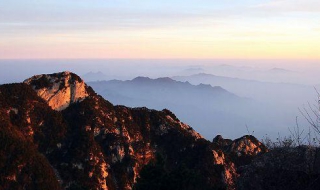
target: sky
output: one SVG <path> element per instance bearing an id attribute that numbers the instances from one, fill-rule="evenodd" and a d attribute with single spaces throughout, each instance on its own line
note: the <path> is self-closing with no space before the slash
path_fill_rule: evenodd
<path id="1" fill-rule="evenodd" d="M 0 59 L 102 59 L 173 59 L 177 58 L 190 59 L 301 59 L 320 60 L 320 0 L 225 0 L 221 1 L 213 0 L 163 0 L 159 1 L 143 0 L 48 0 L 44 1 L 36 0 L 0 0 Z"/>

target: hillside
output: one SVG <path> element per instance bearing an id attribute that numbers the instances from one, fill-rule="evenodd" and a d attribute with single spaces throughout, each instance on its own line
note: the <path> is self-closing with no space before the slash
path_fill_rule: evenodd
<path id="1" fill-rule="evenodd" d="M 0 85 L 1 120 L 3 124 L 0 130 L 2 138 L 0 169 L 1 182 L 3 189 L 41 189 L 45 186 L 51 189 L 131 189 L 137 180 L 141 169 L 149 163 L 157 162 L 157 155 L 164 159 L 164 168 L 166 172 L 175 171 L 182 167 L 186 168 L 191 174 L 199 174 L 194 177 L 196 183 L 202 182 L 203 186 L 197 188 L 207 187 L 209 189 L 234 189 L 236 177 L 237 179 L 236 166 L 228 152 L 224 152 L 219 146 L 206 140 L 189 126 L 183 123 L 169 110 L 158 111 L 145 108 L 130 108 L 122 106 L 114 106 L 97 94 L 76 75 L 68 72 L 49 75 L 40 75 L 27 79 L 24 83 Z M 261 143 L 254 145 L 260 147 L 254 154 L 267 151 Z M 243 137 L 251 139 L 255 137 Z"/>
<path id="2" fill-rule="evenodd" d="M 19 190 L 48 189 L 57 190 L 61 189 L 72 190 L 90 189 L 94 190 L 167 189 L 188 189 L 192 190 L 203 189 L 286 189 L 290 187 L 294 189 L 315 189 L 319 187 L 316 181 L 319 177 L 318 165 L 319 161 L 317 157 L 319 150 L 302 148 L 283 151 L 278 149 L 270 151 L 254 137 L 249 135 L 233 140 L 225 139 L 218 135 L 211 142 L 205 139 L 188 125 L 182 122 L 170 111 L 166 109 L 159 111 L 143 108 L 131 108 L 123 106 L 115 106 L 98 95 L 75 74 L 68 72 L 45 75 L 38 75 L 28 79 L 23 83 L 0 85 L 0 118 L 1 122 L 0 133 L 0 190 L 15 189 Z M 284 178 L 284 173 L 296 178 L 293 185 L 290 177 Z M 316 164 L 311 166 L 308 159 L 313 159 Z M 283 182 L 278 185 L 277 181 Z"/>

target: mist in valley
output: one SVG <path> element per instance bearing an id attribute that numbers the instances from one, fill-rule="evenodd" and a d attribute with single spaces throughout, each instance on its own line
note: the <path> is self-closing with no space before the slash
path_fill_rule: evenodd
<path id="1" fill-rule="evenodd" d="M 320 68 L 316 61 L 264 60 L 1 60 L 0 83 L 7 83 L 20 82 L 33 75 L 44 73 L 52 73 L 66 70 L 76 73 L 81 77 L 99 94 L 114 104 L 135 107 L 146 107 L 159 110 L 166 108 L 171 110 L 182 121 L 188 124 L 210 141 L 217 133 L 227 138 L 235 138 L 248 133 L 255 135 L 260 139 L 268 136 L 274 139 L 280 135 L 285 136 L 291 135 L 288 129 L 296 126 L 296 117 L 298 117 L 299 127 L 307 131 L 309 126 L 298 109 L 308 108 L 308 104 L 317 105 L 318 97 L 316 90 L 320 83 Z"/>

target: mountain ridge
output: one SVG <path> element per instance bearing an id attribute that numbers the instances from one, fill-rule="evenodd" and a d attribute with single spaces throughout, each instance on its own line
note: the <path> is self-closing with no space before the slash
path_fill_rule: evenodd
<path id="1" fill-rule="evenodd" d="M 210 189 L 235 189 L 238 174 L 230 153 L 225 152 L 216 145 L 206 140 L 189 126 L 183 123 L 170 111 L 165 109 L 161 111 L 152 110 L 145 108 L 130 108 L 123 106 L 115 106 L 95 93 L 90 87 L 86 87 L 87 96 L 79 101 L 71 101 L 63 104 L 63 108 L 51 106 L 47 96 L 41 97 L 40 91 L 50 91 L 53 86 L 57 86 L 56 81 L 65 81 L 67 75 L 68 80 L 60 90 L 64 92 L 71 86 L 82 82 L 75 77 L 70 77 L 73 73 L 63 72 L 50 75 L 41 75 L 50 78 L 50 83 L 38 83 L 41 77 L 33 77 L 19 84 L 0 85 L 0 106 L 1 120 L 7 125 L 0 128 L 0 133 L 4 135 L 2 139 L 10 140 L 12 135 L 22 136 L 23 142 L 14 140 L 18 147 L 22 144 L 30 144 L 34 147 L 32 152 L 27 148 L 31 156 L 42 155 L 42 162 L 46 169 L 46 174 L 39 170 L 37 162 L 33 162 L 35 167 L 27 170 L 25 160 L 16 160 L 11 164 L 7 165 L 8 170 L 0 170 L 0 180 L 4 187 L 20 189 L 24 187 L 31 189 L 41 188 L 45 183 L 52 189 L 132 189 L 139 178 L 139 172 L 159 154 L 165 158 L 165 171 L 169 172 L 181 167 L 187 167 L 193 174 L 200 173 L 200 178 L 194 178 L 204 182 L 201 187 L 195 189 L 201 189 L 206 186 Z M 39 175 L 34 175 L 33 185 L 23 180 L 31 172 L 37 173 L 47 180 L 42 180 Z M 2 159 L 6 159 L 10 150 L 0 147 Z M 0 160 L 0 169 L 4 162 Z M 67 99 L 63 95 L 61 100 Z M 8 132 L 8 128 L 15 129 Z M 7 147 L 6 140 L 3 147 Z M 17 169 L 22 164 L 22 169 Z M 68 101 L 70 96 L 66 95 Z"/>
<path id="2" fill-rule="evenodd" d="M 224 88 L 208 84 L 190 84 L 190 82 L 184 82 L 172 80 L 159 82 L 159 79 L 152 79 L 145 77 L 140 77 L 139 81 L 135 80 L 117 80 L 93 82 L 88 83 L 94 90 L 114 104 L 119 105 L 126 105 L 130 107 L 135 107 L 146 106 L 150 108 L 160 110 L 166 108 L 170 109 L 184 121 L 191 125 L 208 139 L 214 138 L 212 131 L 224 134 L 230 138 L 237 138 L 239 134 L 243 134 L 246 125 L 254 127 L 254 131 L 262 132 L 258 134 L 259 138 L 270 131 L 265 132 L 265 125 L 261 125 L 271 121 L 261 110 L 269 110 L 275 112 L 261 102 L 232 93 Z M 269 114 L 273 116 L 277 114 Z"/>

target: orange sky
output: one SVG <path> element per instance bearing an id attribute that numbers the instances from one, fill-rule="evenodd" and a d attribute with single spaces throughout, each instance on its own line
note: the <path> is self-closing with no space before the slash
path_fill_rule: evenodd
<path id="1" fill-rule="evenodd" d="M 14 0 L 11 2 L 0 6 L 0 53 L 0 59 L 15 59 L 38 58 L 46 59 L 61 58 L 151 58 L 239 59 L 320 59 L 320 3 L 313 0 L 298 0 L 294 2 L 287 0 L 264 0 L 259 3 L 249 0 L 241 0 L 242 4 L 229 2 L 213 4 L 208 1 L 203 0 L 203 6 L 196 4 L 196 1 L 191 1 L 181 8 L 178 1 L 168 10 L 167 2 L 155 4 L 140 0 L 140 8 L 130 8 L 130 2 L 125 0 L 108 4 L 99 0 L 94 5 L 84 0 L 71 4 L 71 1 L 49 1 L 45 3 L 38 3 L 34 0 L 27 3 L 20 0 Z M 82 16 L 86 11 L 90 11 L 86 17 Z"/>

